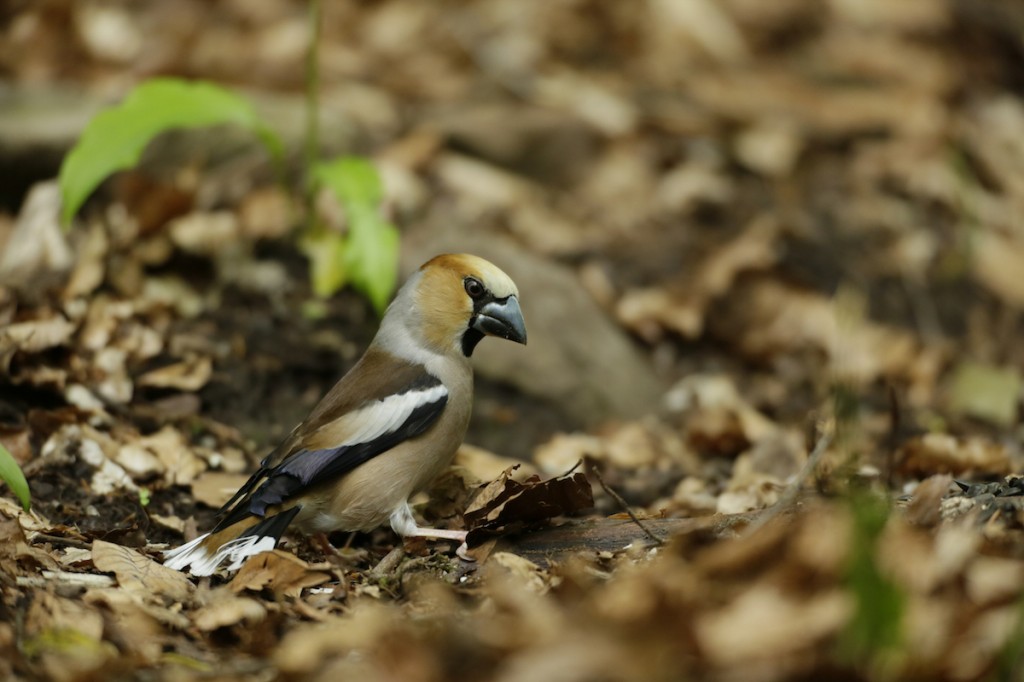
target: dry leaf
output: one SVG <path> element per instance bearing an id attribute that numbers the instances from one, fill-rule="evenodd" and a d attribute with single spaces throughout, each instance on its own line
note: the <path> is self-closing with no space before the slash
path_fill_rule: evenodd
<path id="1" fill-rule="evenodd" d="M 120 587 L 144 599 L 164 597 L 171 602 L 186 602 L 190 600 L 195 587 L 183 573 L 167 568 L 132 549 L 99 540 L 95 540 L 92 549 L 92 560 L 97 569 L 115 574 Z"/>
<path id="2" fill-rule="evenodd" d="M 489 555 L 484 565 L 488 573 L 498 570 L 505 572 L 505 577 L 518 583 L 520 587 L 528 590 L 536 594 L 545 594 L 551 586 L 544 576 L 544 571 L 530 560 L 508 552 L 497 552 Z"/>
<path id="3" fill-rule="evenodd" d="M 207 632 L 241 623 L 251 625 L 263 620 L 267 614 L 267 608 L 257 600 L 246 597 L 237 597 L 225 588 L 216 591 L 212 601 L 192 614 L 192 619 L 195 627 L 202 631 Z"/>
<path id="4" fill-rule="evenodd" d="M 499 478 L 483 488 L 464 513 L 465 524 L 471 530 L 467 542 L 471 545 L 479 544 L 487 537 L 509 532 L 514 532 L 546 520 L 592 507 L 593 499 L 591 488 L 584 474 L 574 473 L 543 481 L 535 476 L 521 484 L 511 478 L 512 471 L 508 470 Z"/>
<path id="5" fill-rule="evenodd" d="M 777 660 L 781 656 L 814 646 L 839 630 L 849 617 L 853 605 L 849 596 L 839 591 L 822 592 L 808 600 L 787 596 L 773 586 L 759 585 L 748 590 L 727 606 L 704 615 L 697 623 L 697 634 L 702 648 L 711 661 L 718 665 L 730 666 L 745 662 Z M 735 633 L 744 633 L 744 637 L 737 637 Z"/>
<path id="6" fill-rule="evenodd" d="M 949 389 L 949 402 L 951 411 L 987 420 L 1004 428 L 1012 426 L 1016 420 L 1021 392 L 1021 378 L 1019 370 L 1014 367 L 999 367 L 977 362 L 963 361 L 955 368 Z"/>
<path id="7" fill-rule="evenodd" d="M 207 384 L 211 377 L 213 365 L 212 359 L 207 356 L 191 355 L 182 361 L 147 372 L 136 379 L 136 385 L 161 388 L 171 388 L 183 391 L 197 391 Z"/>
<path id="8" fill-rule="evenodd" d="M 538 473 L 533 465 L 527 462 L 521 462 L 512 458 L 501 456 L 482 448 L 463 443 L 459 448 L 455 456 L 454 465 L 462 468 L 468 475 L 467 484 L 474 485 L 493 480 L 501 476 L 504 471 L 514 469 L 513 478 L 521 481 Z"/>
<path id="9" fill-rule="evenodd" d="M 953 479 L 950 474 L 939 474 L 930 477 L 918 485 L 907 509 L 907 519 L 914 524 L 927 527 L 936 525 L 941 519 L 941 501 L 950 491 Z"/>
<path id="10" fill-rule="evenodd" d="M 956 476 L 970 471 L 993 474 L 1006 474 L 1013 470 L 1007 451 L 1003 445 L 978 437 L 960 439 L 952 435 L 937 433 L 929 433 L 908 441 L 900 450 L 901 457 L 900 469 L 910 474 L 917 472 L 928 474 L 935 473 L 950 473 Z"/>
<path id="11" fill-rule="evenodd" d="M 263 552 L 248 559 L 229 584 L 230 589 L 237 593 L 246 590 L 258 591 L 269 589 L 276 594 L 298 598 L 303 589 L 319 585 L 331 579 L 331 575 L 322 571 L 312 570 L 309 564 L 290 553 L 275 550 L 268 552 Z"/>
<path id="12" fill-rule="evenodd" d="M 249 478 L 248 474 L 228 473 L 217 471 L 205 471 L 193 480 L 191 484 L 193 495 L 196 500 L 214 509 L 218 509 L 231 498 L 234 494 Z"/>

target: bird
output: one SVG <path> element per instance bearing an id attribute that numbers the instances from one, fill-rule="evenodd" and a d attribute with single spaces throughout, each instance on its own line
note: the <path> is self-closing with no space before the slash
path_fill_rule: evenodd
<path id="1" fill-rule="evenodd" d="M 487 335 L 526 345 L 527 333 L 516 284 L 492 262 L 470 254 L 441 254 L 426 262 L 403 284 L 384 313 L 377 334 L 355 365 L 343 376 L 294 430 L 260 462 L 260 466 L 218 512 L 218 521 L 211 531 L 163 554 L 163 565 L 199 576 L 211 575 L 226 561 L 228 571 L 238 570 L 248 557 L 274 549 L 289 526 L 310 534 L 338 531 L 368 531 L 388 523 L 399 536 L 465 540 L 466 531 L 419 527 L 408 502 L 449 466 L 466 433 L 472 409 L 473 375 L 470 359 L 478 343 Z"/>

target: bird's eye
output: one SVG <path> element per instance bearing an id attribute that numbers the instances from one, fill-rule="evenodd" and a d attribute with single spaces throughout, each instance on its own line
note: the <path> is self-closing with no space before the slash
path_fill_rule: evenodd
<path id="1" fill-rule="evenodd" d="M 478 280 L 468 276 L 464 281 L 465 292 L 473 299 L 479 299 L 484 295 L 486 290 L 483 284 Z"/>

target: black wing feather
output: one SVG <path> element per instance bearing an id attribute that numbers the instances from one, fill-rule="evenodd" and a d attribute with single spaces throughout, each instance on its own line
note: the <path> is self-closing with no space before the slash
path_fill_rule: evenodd
<path id="1" fill-rule="evenodd" d="M 437 400 L 418 406 L 397 429 L 367 442 L 320 450 L 299 450 L 274 467 L 266 467 L 270 457 L 266 458 L 261 466 L 219 512 L 222 516 L 212 532 L 217 532 L 252 515 L 264 517 L 268 508 L 285 502 L 313 486 L 339 478 L 376 456 L 407 440 L 421 435 L 435 423 L 447 405 L 447 394 Z"/>

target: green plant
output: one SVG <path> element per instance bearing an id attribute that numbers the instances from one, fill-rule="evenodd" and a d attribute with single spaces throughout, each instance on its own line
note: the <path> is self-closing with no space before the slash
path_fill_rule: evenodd
<path id="1" fill-rule="evenodd" d="M 7 484 L 26 512 L 30 509 L 30 490 L 26 479 L 20 467 L 8 450 L 0 444 L 0 480 Z"/>
<path id="2" fill-rule="evenodd" d="M 282 146 L 278 136 L 262 122 L 250 104 L 243 98 L 212 83 L 165 78 L 144 82 L 136 88 L 118 105 L 97 114 L 90 122 L 62 164 L 59 175 L 59 184 L 63 203 L 62 219 L 66 226 L 91 193 L 112 173 L 130 168 L 137 164 L 148 144 L 158 135 L 174 128 L 197 128 L 223 124 L 237 125 L 253 131 L 275 158 L 282 158 Z"/>
<path id="3" fill-rule="evenodd" d="M 905 596 L 899 587 L 880 571 L 877 559 L 878 541 L 889 519 L 889 502 L 882 497 L 865 490 L 853 489 L 850 494 L 849 503 L 853 519 L 850 555 L 846 569 L 846 582 L 855 602 L 854 613 L 843 634 L 840 644 L 845 659 L 853 663 L 866 663 L 871 666 L 884 667 L 888 660 L 887 655 L 897 651 L 902 639 L 903 616 L 905 608 Z"/>
<path id="4" fill-rule="evenodd" d="M 309 230 L 302 247 L 311 260 L 311 275 L 314 292 L 322 296 L 329 295 L 349 282 L 369 299 L 379 313 L 383 313 L 397 280 L 396 266 L 399 241 L 398 229 L 381 217 L 377 208 L 384 193 L 378 174 L 369 162 L 359 157 L 346 157 L 334 161 L 317 164 L 312 171 L 313 187 L 329 189 L 345 210 L 349 229 L 347 235 L 315 228 Z"/>
<path id="5" fill-rule="evenodd" d="M 305 167 L 307 192 L 306 199 L 310 220 L 299 241 L 310 262 L 312 287 L 317 297 L 329 297 L 348 283 L 365 295 L 381 314 L 397 282 L 398 231 L 381 217 L 377 210 L 383 194 L 378 173 L 366 159 L 347 157 L 328 162 L 317 162 L 317 50 L 320 16 L 320 2 L 312 0 L 310 8 L 312 38 L 307 73 L 307 106 L 311 112 L 307 119 Z M 67 226 L 90 194 L 111 174 L 137 165 L 147 145 L 159 134 L 178 128 L 195 128 L 226 124 L 240 126 L 253 132 L 278 162 L 283 156 L 281 140 L 259 117 L 248 101 L 227 89 L 208 82 L 161 78 L 142 83 L 120 104 L 95 116 L 62 164 L 58 179 L 63 203 L 62 220 Z M 321 187 L 331 190 L 347 214 L 348 235 L 325 230 L 315 221 L 313 196 Z"/>

